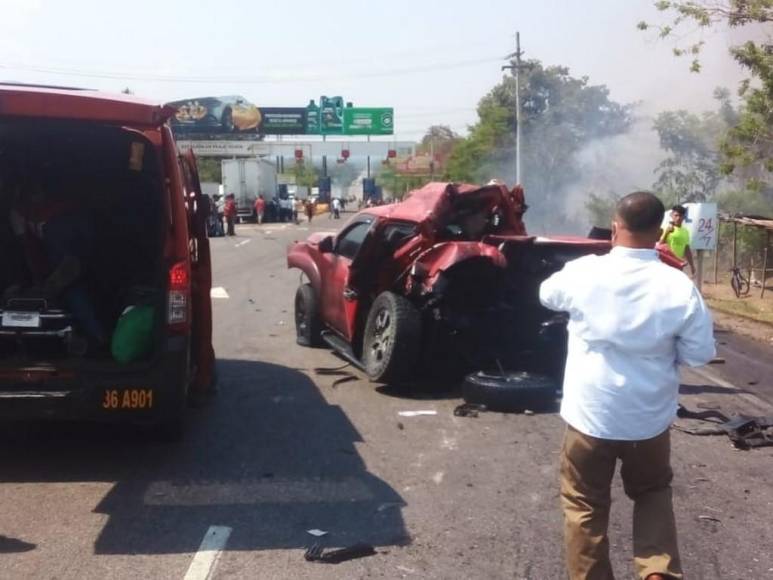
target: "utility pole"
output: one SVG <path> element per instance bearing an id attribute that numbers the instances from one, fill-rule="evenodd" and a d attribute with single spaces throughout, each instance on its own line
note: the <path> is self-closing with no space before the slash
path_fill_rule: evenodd
<path id="1" fill-rule="evenodd" d="M 529 64 L 523 64 L 521 58 L 524 53 L 520 47 L 520 33 L 516 31 L 516 51 L 506 57 L 511 64 L 502 66 L 500 70 L 512 70 L 515 78 L 516 124 L 516 184 L 522 184 L 521 175 L 521 126 L 519 76 L 521 70 L 527 70 L 533 67 Z"/>

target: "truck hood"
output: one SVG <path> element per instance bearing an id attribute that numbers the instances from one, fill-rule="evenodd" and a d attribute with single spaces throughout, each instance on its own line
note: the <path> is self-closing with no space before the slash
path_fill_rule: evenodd
<path id="1" fill-rule="evenodd" d="M 502 234 L 525 235 L 526 231 L 522 218 L 527 208 L 524 199 L 523 190 L 519 185 L 509 191 L 505 185 L 489 185 L 483 186 L 442 182 L 433 182 L 413 191 L 400 203 L 367 209 L 367 213 L 391 219 L 415 222 L 421 225 L 425 232 L 441 229 L 452 222 L 459 212 L 479 210 L 489 212 L 496 210 L 502 215 L 503 221 L 497 231 Z"/>

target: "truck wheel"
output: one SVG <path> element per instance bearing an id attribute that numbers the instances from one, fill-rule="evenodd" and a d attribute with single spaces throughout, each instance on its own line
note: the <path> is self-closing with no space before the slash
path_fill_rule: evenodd
<path id="1" fill-rule="evenodd" d="M 321 346 L 322 342 L 321 338 L 322 324 L 319 313 L 317 297 L 313 288 L 309 283 L 304 283 L 297 289 L 295 300 L 295 318 L 297 339 L 297 343 L 302 346 L 313 347 Z"/>
<path id="2" fill-rule="evenodd" d="M 408 299 L 388 291 L 378 296 L 371 307 L 366 324 L 363 342 L 363 361 L 367 374 L 372 381 L 388 383 L 406 379 L 415 369 L 420 354 L 422 325 L 420 313 Z"/>
<path id="3" fill-rule="evenodd" d="M 553 378 L 543 375 L 526 372 L 486 373 L 482 371 L 467 375 L 463 385 L 463 398 L 468 403 L 485 405 L 488 410 L 503 412 L 517 412 L 527 410 L 546 410 L 555 405 L 559 388 L 558 382 Z"/>

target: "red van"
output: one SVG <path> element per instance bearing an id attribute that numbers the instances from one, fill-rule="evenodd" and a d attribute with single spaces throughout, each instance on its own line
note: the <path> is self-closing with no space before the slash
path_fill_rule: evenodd
<path id="1" fill-rule="evenodd" d="M 123 95 L 109 95 L 78 89 L 0 84 L 0 420 L 59 418 L 133 422 L 153 425 L 160 435 L 179 436 L 189 396 L 202 397 L 213 388 L 214 362 L 210 292 L 211 264 L 206 228 L 209 205 L 201 192 L 193 154 L 179 155 L 168 122 L 175 109 Z"/>

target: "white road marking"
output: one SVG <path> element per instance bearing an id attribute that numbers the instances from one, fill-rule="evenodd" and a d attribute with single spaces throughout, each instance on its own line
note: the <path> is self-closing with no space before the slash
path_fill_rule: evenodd
<path id="1" fill-rule="evenodd" d="M 211 298 L 220 299 L 227 299 L 230 297 L 225 288 L 223 287 L 212 287 L 210 293 Z"/>
<path id="2" fill-rule="evenodd" d="M 210 526 L 205 535 L 198 550 L 193 559 L 183 580 L 209 580 L 213 577 L 214 570 L 233 529 L 225 526 Z"/>
<path id="3" fill-rule="evenodd" d="M 251 241 L 251 239 L 246 239 L 248 240 L 244 240 L 234 245 L 236 246 L 233 247 L 237 248 L 245 245 L 250 243 Z"/>
<path id="4" fill-rule="evenodd" d="M 442 482 L 444 478 L 444 472 L 440 471 L 442 472 L 437 472 L 432 478 L 432 479 L 436 485 L 440 485 Z"/>
<path id="5" fill-rule="evenodd" d="M 437 411 L 433 410 L 418 410 L 416 411 L 402 411 L 398 412 L 398 415 L 404 417 L 430 416 L 437 415 Z"/>

